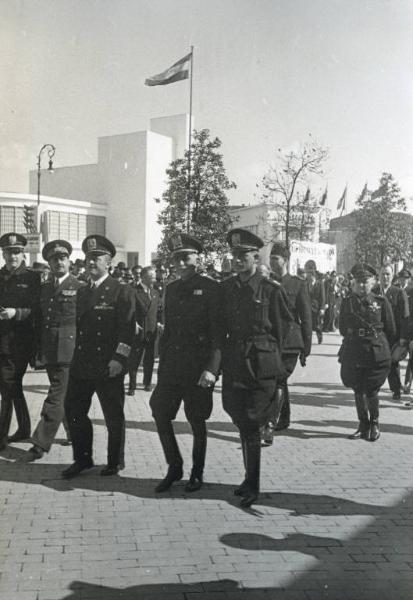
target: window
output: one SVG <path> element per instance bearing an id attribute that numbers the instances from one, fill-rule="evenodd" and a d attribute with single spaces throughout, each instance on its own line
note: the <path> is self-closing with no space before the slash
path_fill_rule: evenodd
<path id="1" fill-rule="evenodd" d="M 47 231 L 47 240 L 58 239 L 63 239 L 81 241 L 88 235 L 95 234 L 105 235 L 105 229 L 106 221 L 105 217 L 65 212 L 53 211 L 47 211 L 46 215 Z"/>
<path id="2" fill-rule="evenodd" d="M 26 231 L 23 220 L 24 211 L 23 207 L 1 206 L 0 209 L 0 235 L 10 232 L 25 233 Z"/>

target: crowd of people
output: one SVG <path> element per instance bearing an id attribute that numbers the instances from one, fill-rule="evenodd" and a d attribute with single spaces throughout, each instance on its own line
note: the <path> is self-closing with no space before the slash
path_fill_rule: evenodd
<path id="1" fill-rule="evenodd" d="M 31 440 L 32 445 L 23 459 L 29 462 L 41 459 L 50 450 L 61 423 L 73 448 L 73 463 L 61 473 L 64 478 L 72 478 L 93 467 L 93 427 L 88 415 L 94 393 L 99 399 L 108 432 L 107 464 L 99 474 L 113 476 L 125 467 L 125 394 L 135 395 L 139 366 L 143 361 L 143 389 L 151 394 L 149 401 L 168 469 L 155 491 L 162 494 L 183 477 L 183 460 L 172 424 L 182 403 L 193 433 L 192 469 L 185 489 L 189 494 L 202 488 L 207 446 L 207 421 L 212 412 L 213 391 L 218 378 L 222 377 L 222 406 L 239 430 L 246 477 L 234 491 L 244 508 L 258 501 L 261 448 L 272 444 L 275 431 L 290 427 L 291 414 L 288 381 L 298 362 L 304 367 L 311 350 L 313 331 L 321 344 L 324 332 L 339 330 L 344 339 L 338 357 L 343 384 L 353 390 L 359 426 L 351 438 L 375 442 L 379 437 L 379 392 L 387 377 L 395 401 L 401 401 L 402 392 L 410 390 L 412 366 L 409 358 L 404 388 L 401 382 L 399 362 L 413 353 L 413 286 L 410 272 L 404 268 L 395 277 L 391 264 L 383 265 L 378 273 L 370 264 L 357 263 L 347 275 L 319 274 L 315 260 L 308 260 L 297 275 L 289 274 L 289 247 L 278 241 L 272 247 L 269 266 L 259 262 L 263 241 L 247 229 L 234 228 L 226 236 L 232 257 L 232 271 L 221 273 L 211 264 L 201 268 L 199 259 L 204 250 L 201 242 L 190 234 L 176 233 L 167 240 L 170 253 L 170 263 L 128 267 L 123 263 L 112 264 L 117 251 L 109 239 L 99 235 L 88 235 L 81 245 L 86 259 L 71 261 L 72 247 L 67 240 L 48 241 L 41 252 L 45 262 L 26 267 L 24 251 L 27 242 L 24 236 L 11 231 L 0 238 L 5 264 L 0 271 L 0 451 L 10 443 Z M 22 381 L 29 365 L 46 370 L 50 387 L 33 434 Z M 17 419 L 17 430 L 9 436 L 13 408 Z M 152 382 L 156 354 L 159 358 L 156 387 Z"/>

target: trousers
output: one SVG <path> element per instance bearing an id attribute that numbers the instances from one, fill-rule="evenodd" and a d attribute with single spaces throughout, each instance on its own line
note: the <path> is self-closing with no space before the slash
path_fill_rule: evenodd
<path id="1" fill-rule="evenodd" d="M 63 420 L 66 430 L 67 426 L 64 416 L 64 401 L 67 389 L 69 377 L 69 365 L 46 365 L 46 370 L 50 384 L 47 396 L 43 404 L 40 420 L 32 436 L 32 442 L 37 446 L 47 452 L 49 451 L 60 425 Z"/>
<path id="2" fill-rule="evenodd" d="M 6 442 L 10 426 L 14 407 L 17 421 L 17 432 L 23 437 L 29 437 L 31 428 L 30 418 L 26 400 L 23 391 L 22 381 L 28 366 L 29 356 L 0 355 L 0 391 L 1 395 L 0 418 L 0 445 Z"/>

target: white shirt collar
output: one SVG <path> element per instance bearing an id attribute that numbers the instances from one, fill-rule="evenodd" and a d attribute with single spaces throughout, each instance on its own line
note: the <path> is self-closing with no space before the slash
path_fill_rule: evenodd
<path id="1" fill-rule="evenodd" d="M 106 279 L 109 275 L 107 272 L 105 275 L 104 275 L 99 279 L 95 281 L 91 280 L 93 284 L 93 287 L 99 287 Z"/>
<path id="2" fill-rule="evenodd" d="M 69 273 L 66 273 L 65 275 L 59 278 L 55 277 L 55 281 L 56 279 L 58 283 L 58 285 L 60 285 L 64 282 L 67 277 L 69 277 Z"/>

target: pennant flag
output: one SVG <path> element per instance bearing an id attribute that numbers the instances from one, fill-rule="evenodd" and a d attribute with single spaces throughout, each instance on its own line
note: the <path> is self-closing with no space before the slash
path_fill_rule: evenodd
<path id="1" fill-rule="evenodd" d="M 303 203 L 308 203 L 310 199 L 310 188 L 308 187 L 305 195 L 303 201 Z"/>
<path id="2" fill-rule="evenodd" d="M 376 199 L 376 198 L 384 196 L 387 191 L 387 183 L 386 183 L 382 185 L 378 188 L 378 189 L 372 192 L 371 197 L 372 200 Z"/>
<path id="3" fill-rule="evenodd" d="M 325 206 L 327 198 L 328 192 L 328 187 L 326 186 L 325 190 L 320 200 L 319 205 L 321 206 Z"/>
<path id="4" fill-rule="evenodd" d="M 364 199 L 366 196 L 368 191 L 367 186 L 367 182 L 366 182 L 360 195 L 357 201 L 359 203 L 361 203 Z"/>
<path id="5" fill-rule="evenodd" d="M 164 85 L 170 84 L 175 82 L 189 78 L 189 67 L 192 56 L 192 52 L 182 58 L 167 69 L 161 73 L 148 78 L 145 81 L 145 85 L 151 86 Z"/>
<path id="6" fill-rule="evenodd" d="M 337 205 L 337 210 L 341 210 L 343 212 L 345 208 L 347 192 L 347 184 L 344 189 L 343 193 Z"/>

